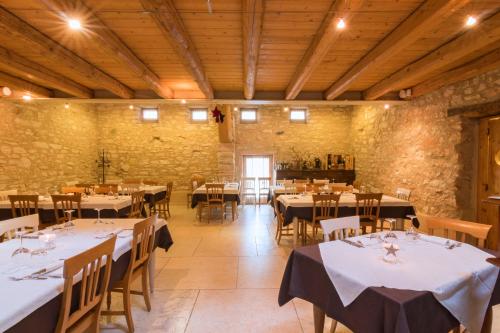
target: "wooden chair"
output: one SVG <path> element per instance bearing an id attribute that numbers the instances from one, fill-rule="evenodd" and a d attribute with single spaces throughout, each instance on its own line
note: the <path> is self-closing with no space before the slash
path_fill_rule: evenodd
<path id="1" fill-rule="evenodd" d="M 294 179 L 293 183 L 296 184 L 305 184 L 309 183 L 309 179 Z"/>
<path id="2" fill-rule="evenodd" d="M 360 220 L 359 216 L 349 216 L 340 218 L 328 219 L 320 221 L 321 226 L 323 230 L 324 240 L 326 242 L 336 240 L 341 240 L 351 236 L 351 235 L 358 236 L 360 227 Z"/>
<path id="3" fill-rule="evenodd" d="M 156 217 L 153 216 L 135 224 L 134 226 L 130 260 L 127 270 L 124 275 L 123 279 L 116 282 L 111 286 L 113 288 L 108 292 L 107 299 L 107 311 L 102 311 L 102 315 L 109 316 L 123 315 L 125 316 L 129 332 L 134 332 L 134 325 L 132 315 L 131 302 L 130 295 L 143 295 L 147 310 L 151 312 L 150 291 L 148 282 L 149 270 L 149 263 L 153 252 L 155 236 L 155 228 L 154 223 Z M 122 294 L 123 300 L 123 311 L 111 311 L 111 292 L 118 292 Z M 138 291 L 132 290 L 132 284 L 140 275 L 142 286 L 142 291 Z"/>
<path id="4" fill-rule="evenodd" d="M 118 184 L 99 184 L 95 191 L 96 194 L 109 194 L 110 192 L 114 193 L 118 193 Z"/>
<path id="5" fill-rule="evenodd" d="M 0 201 L 8 201 L 9 199 L 9 195 L 17 195 L 18 193 L 18 191 L 16 190 L 3 190 L 5 191 L 0 191 Z"/>
<path id="6" fill-rule="evenodd" d="M 289 237 L 293 237 L 293 225 L 291 224 L 284 226 L 284 218 L 283 214 L 280 210 L 279 205 L 279 203 L 276 197 L 275 198 L 274 196 L 273 201 L 274 212 L 276 216 L 276 222 L 277 222 L 275 239 L 277 239 L 278 246 L 283 236 Z M 300 220 L 299 221 L 299 236 L 302 235 L 303 227 L 301 223 L 304 221 Z"/>
<path id="7" fill-rule="evenodd" d="M 128 218 L 140 218 L 142 215 L 142 213 L 144 205 L 144 201 L 145 191 L 138 191 L 131 194 L 131 209 Z"/>
<path id="8" fill-rule="evenodd" d="M 61 192 L 65 194 L 72 193 L 83 193 L 85 192 L 85 188 L 81 187 L 73 186 L 64 186 L 66 187 L 62 187 Z"/>
<path id="9" fill-rule="evenodd" d="M 171 216 L 170 212 L 169 207 L 173 185 L 173 181 L 172 183 L 171 181 L 167 183 L 166 188 L 166 197 L 161 200 L 155 203 L 157 207 L 156 210 L 160 216 L 162 216 L 166 219 Z"/>
<path id="10" fill-rule="evenodd" d="M 134 184 L 128 183 L 126 184 L 122 184 L 121 187 L 121 192 L 122 194 L 131 195 L 132 193 L 140 191 L 141 185 L 139 184 Z"/>
<path id="11" fill-rule="evenodd" d="M 51 195 L 54 207 L 55 221 L 57 223 L 63 223 L 67 221 L 67 217 L 64 211 L 76 209 L 77 213 L 75 216 L 75 214 L 71 215 L 76 218 L 81 218 L 81 193 L 77 193 L 73 195 Z M 62 209 L 62 216 L 59 216 L 59 209 Z M 61 207 L 59 208 L 59 202 Z"/>
<path id="12" fill-rule="evenodd" d="M 249 197 L 253 197 L 254 199 L 254 205 L 257 201 L 257 196 L 255 182 L 255 178 L 247 177 L 243 178 L 242 177 L 241 183 L 242 181 L 241 190 L 241 197 L 244 205 L 245 203 L 246 205 L 246 198 Z"/>
<path id="13" fill-rule="evenodd" d="M 91 192 L 91 188 L 93 188 L 94 184 L 88 183 L 79 183 L 75 185 L 76 187 L 83 188 L 83 193 L 89 194 Z"/>
<path id="14" fill-rule="evenodd" d="M 357 180 L 354 180 L 353 183 L 353 188 L 357 189 L 359 190 L 362 185 L 361 181 Z"/>
<path id="15" fill-rule="evenodd" d="M 205 179 L 206 178 L 200 175 L 193 175 L 190 180 L 190 185 L 189 183 L 190 189 L 190 191 L 188 191 L 187 196 L 187 207 L 190 208 L 192 200 L 193 193 L 196 189 L 206 183 Z"/>
<path id="16" fill-rule="evenodd" d="M 471 236 L 476 244 L 471 244 L 485 249 L 486 244 L 486 240 L 489 232 L 493 225 L 491 225 L 443 217 L 432 216 L 420 214 L 417 214 L 419 220 L 426 225 L 430 235 L 434 235 L 436 230 L 444 230 L 444 238 L 451 238 L 457 241 L 466 242 L 466 235 Z M 454 232 L 452 237 L 449 232 Z"/>
<path id="17" fill-rule="evenodd" d="M 224 184 L 220 183 L 212 183 L 210 184 L 205 184 L 207 197 L 206 206 L 208 209 L 208 221 L 210 221 L 212 213 L 212 210 L 219 208 L 221 211 L 221 216 L 222 214 L 221 220 L 223 223 L 225 211 L 224 194 Z"/>
<path id="18" fill-rule="evenodd" d="M 313 184 L 318 184 L 323 185 L 328 184 L 330 183 L 329 179 L 313 179 Z"/>
<path id="19" fill-rule="evenodd" d="M 309 224 L 312 228 L 312 234 L 311 238 L 314 243 L 317 239 L 317 235 L 318 231 L 321 225 L 320 223 L 322 220 L 336 218 L 338 215 L 338 208 L 340 197 L 340 195 L 332 194 L 321 194 L 312 196 L 313 202 L 313 216 L 311 221 L 306 221 L 304 225 L 304 236 L 306 241 L 308 236 L 307 233 L 307 227 Z"/>
<path id="20" fill-rule="evenodd" d="M 294 195 L 299 193 L 295 185 L 291 183 L 285 184 L 284 194 L 290 195 Z"/>
<path id="21" fill-rule="evenodd" d="M 159 185 L 159 182 L 154 180 L 143 180 L 142 184 L 143 183 L 145 185 L 155 186 Z"/>
<path id="22" fill-rule="evenodd" d="M 376 232 L 377 224 L 379 217 L 381 200 L 383 195 L 382 193 L 355 193 L 356 205 L 356 215 L 360 217 L 360 223 L 363 233 L 366 233 L 366 227 L 369 226 L 371 227 L 371 232 Z"/>
<path id="23" fill-rule="evenodd" d="M 116 240 L 116 235 L 98 245 L 73 257 L 69 258 L 64 261 L 63 275 L 64 281 L 62 300 L 57 326 L 55 331 L 56 333 L 73 332 L 84 332 L 88 330 L 95 332 L 99 332 L 99 321 L 101 310 L 101 305 L 109 284 L 111 270 L 112 258 Z M 74 286 L 80 281 L 75 277 L 81 277 L 81 281 L 78 286 Z M 74 295 L 77 301 L 73 303 L 74 299 Z"/>
<path id="24" fill-rule="evenodd" d="M 400 199 L 408 201 L 410 200 L 411 192 L 411 190 L 410 189 L 402 188 L 397 188 L 396 191 L 395 196 Z"/>
<path id="25" fill-rule="evenodd" d="M 265 202 L 267 202 L 270 191 L 270 187 L 271 179 L 270 177 L 258 177 L 258 186 L 259 192 L 258 196 L 259 200 L 258 199 L 259 206 L 261 203 L 261 197 L 263 197 L 265 198 Z"/>
<path id="26" fill-rule="evenodd" d="M 14 231 L 20 230 L 24 231 L 27 228 L 33 229 L 33 231 L 37 231 L 39 226 L 39 214 L 33 214 L 32 215 L 28 215 L 7 220 L 1 221 L 0 226 L 0 237 L 5 237 L 9 240 L 12 239 L 12 235 Z"/>
<path id="27" fill-rule="evenodd" d="M 330 187 L 330 191 L 334 193 L 337 192 L 341 192 L 341 193 L 345 192 L 349 192 L 353 190 L 350 189 L 350 187 L 342 185 L 332 184 L 332 185 L 328 187 Z"/>
<path id="28" fill-rule="evenodd" d="M 8 195 L 8 198 L 11 204 L 12 217 L 14 218 L 18 216 L 25 216 L 33 214 L 38 214 L 38 202 L 39 198 L 38 195 Z"/>

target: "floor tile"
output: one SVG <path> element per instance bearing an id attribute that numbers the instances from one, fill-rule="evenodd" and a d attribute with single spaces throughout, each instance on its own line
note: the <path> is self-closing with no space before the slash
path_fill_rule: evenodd
<path id="1" fill-rule="evenodd" d="M 260 256 L 256 257 L 243 257 L 239 258 L 238 273 L 238 279 L 237 288 L 279 288 L 281 283 L 286 264 L 286 258 L 279 256 Z"/>

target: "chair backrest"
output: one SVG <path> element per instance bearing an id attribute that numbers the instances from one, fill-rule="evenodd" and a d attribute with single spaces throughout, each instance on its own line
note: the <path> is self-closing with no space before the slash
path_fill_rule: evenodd
<path id="1" fill-rule="evenodd" d="M 143 210 L 144 202 L 145 191 L 137 191 L 132 193 L 131 194 L 131 209 L 128 217 L 131 218 L 140 218 Z"/>
<path id="2" fill-rule="evenodd" d="M 410 200 L 411 192 L 411 190 L 410 189 L 402 188 L 397 188 L 396 191 L 395 196 L 400 199 L 408 201 Z"/>
<path id="3" fill-rule="evenodd" d="M 0 201 L 5 201 L 9 200 L 8 196 L 11 195 L 17 195 L 18 193 L 18 191 L 16 190 L 3 190 L 5 191 L 0 191 Z"/>
<path id="4" fill-rule="evenodd" d="M 483 248 L 485 247 L 488 234 L 492 226 L 485 224 L 443 217 L 432 216 L 421 214 L 417 214 L 419 221 L 426 225 L 430 235 L 434 235 L 436 230 L 443 230 L 446 238 L 452 237 L 456 240 L 462 242 L 466 242 L 466 235 L 470 236 L 476 240 L 477 244 L 472 244 Z M 454 236 L 450 235 L 450 232 L 454 232 Z"/>
<path id="5" fill-rule="evenodd" d="M 270 188 L 271 178 L 269 177 L 258 177 L 258 179 L 259 191 L 264 190 L 269 190 Z"/>
<path id="6" fill-rule="evenodd" d="M 206 178 L 200 175 L 193 175 L 190 180 L 191 188 L 192 191 L 196 190 L 199 187 L 206 183 Z"/>
<path id="7" fill-rule="evenodd" d="M 360 189 L 361 185 L 362 185 L 361 181 L 357 180 L 354 180 L 353 183 L 353 187 L 356 189 Z"/>
<path id="8" fill-rule="evenodd" d="M 356 203 L 356 214 L 361 218 L 369 218 L 373 220 L 378 219 L 380 211 L 380 205 L 383 194 L 381 193 L 355 193 Z"/>
<path id="9" fill-rule="evenodd" d="M 38 202 L 39 198 L 38 195 L 8 195 L 9 200 L 11 204 L 12 217 L 22 216 L 25 216 L 33 214 L 38 214 Z"/>
<path id="10" fill-rule="evenodd" d="M 329 182 L 329 179 L 313 179 L 313 184 L 320 184 L 324 185 L 325 184 L 329 184 L 330 180 Z"/>
<path id="11" fill-rule="evenodd" d="M 5 235 L 7 239 L 12 239 L 11 234 L 12 232 L 20 229 L 25 231 L 25 228 L 33 228 L 34 232 L 38 230 L 39 222 L 39 214 L 33 214 L 29 215 L 6 220 L 0 222 L 0 236 Z"/>
<path id="12" fill-rule="evenodd" d="M 85 192 L 85 188 L 84 187 L 70 186 L 64 186 L 66 187 L 62 187 L 61 192 L 65 194 L 70 193 L 83 193 Z"/>
<path id="13" fill-rule="evenodd" d="M 143 183 L 145 185 L 150 185 L 154 186 L 159 184 L 159 182 L 154 180 L 143 180 L 142 184 Z"/>
<path id="14" fill-rule="evenodd" d="M 126 275 L 126 279 L 130 279 L 134 271 L 140 266 L 148 263 L 152 253 L 154 245 L 155 235 L 155 226 L 156 216 L 152 216 L 134 225 L 131 258 Z"/>
<path id="15" fill-rule="evenodd" d="M 297 189 L 295 185 L 291 183 L 285 183 L 284 195 L 285 194 L 298 194 L 298 193 Z"/>
<path id="16" fill-rule="evenodd" d="M 224 184 L 222 183 L 207 183 L 205 184 L 206 188 L 207 201 L 209 204 L 214 203 L 223 203 L 224 201 Z"/>
<path id="17" fill-rule="evenodd" d="M 90 194 L 89 193 L 91 192 L 91 188 L 95 185 L 94 184 L 88 183 L 80 183 L 76 184 L 76 187 L 83 188 L 84 193 Z"/>
<path id="18" fill-rule="evenodd" d="M 242 185 L 242 190 L 245 192 L 249 190 L 254 191 L 256 190 L 255 178 L 251 177 L 245 177 L 241 179 Z"/>
<path id="19" fill-rule="evenodd" d="M 317 222 L 325 219 L 334 218 L 338 217 L 338 206 L 340 198 L 340 195 L 332 194 L 318 194 L 312 196 L 313 202 L 313 222 Z"/>
<path id="20" fill-rule="evenodd" d="M 92 248 L 65 260 L 63 270 L 64 286 L 61 306 L 57 325 L 56 329 L 56 333 L 66 332 L 87 314 L 92 311 L 97 311 L 97 315 L 91 319 L 99 321 L 100 308 L 105 295 L 108 289 L 112 260 L 112 255 L 114 251 L 116 239 L 116 235 L 111 238 Z M 72 304 L 74 285 L 79 281 L 75 277 L 81 275 L 80 291 L 75 293 L 78 298 L 76 303 Z M 98 323 L 93 323 L 94 328 Z"/>
<path id="21" fill-rule="evenodd" d="M 166 197 L 167 201 L 170 201 L 173 188 L 173 183 L 174 182 L 170 181 L 168 183 L 167 181 L 166 190 Z"/>
<path id="22" fill-rule="evenodd" d="M 283 226 L 284 222 L 284 217 L 280 209 L 278 200 L 277 199 L 275 195 L 273 198 L 273 201 L 274 211 L 277 218 L 277 222 L 279 226 Z"/>
<path id="23" fill-rule="evenodd" d="M 118 184 L 99 184 L 95 191 L 96 194 L 108 194 L 109 192 L 116 193 L 118 192 Z"/>
<path id="24" fill-rule="evenodd" d="M 305 184 L 309 183 L 309 179 L 294 179 L 293 183 L 294 182 L 296 184 Z"/>
<path id="25" fill-rule="evenodd" d="M 323 230 L 324 238 L 325 242 L 332 240 L 340 240 L 350 236 L 351 232 L 355 236 L 359 236 L 360 220 L 359 216 L 349 216 L 340 218 L 328 219 L 320 221 L 321 226 Z"/>
<path id="26" fill-rule="evenodd" d="M 341 186 L 346 187 L 347 185 L 347 183 L 346 182 L 338 183 L 334 182 L 333 181 L 332 186 Z"/>
<path id="27" fill-rule="evenodd" d="M 321 192 L 321 187 L 324 185 L 320 184 L 306 184 L 306 191 L 310 192 L 319 193 Z"/>
<path id="28" fill-rule="evenodd" d="M 330 187 L 330 191 L 333 192 L 348 192 L 353 190 L 350 187 L 343 185 L 332 184 Z"/>
<path id="29" fill-rule="evenodd" d="M 136 184 L 128 183 L 126 184 L 122 184 L 121 187 L 121 192 L 128 195 L 131 195 L 132 193 L 140 191 L 141 184 Z"/>
<path id="30" fill-rule="evenodd" d="M 56 223 L 61 223 L 67 221 L 67 218 L 64 211 L 76 209 L 78 213 L 71 216 L 81 218 L 81 193 L 76 193 L 73 195 L 51 195 L 54 207 L 54 211 Z M 63 210 L 62 211 L 62 216 L 59 215 L 59 209 Z"/>
<path id="31" fill-rule="evenodd" d="M 124 179 L 122 183 L 125 184 L 140 184 L 142 183 L 142 179 L 138 178 L 127 178 L 129 179 Z"/>

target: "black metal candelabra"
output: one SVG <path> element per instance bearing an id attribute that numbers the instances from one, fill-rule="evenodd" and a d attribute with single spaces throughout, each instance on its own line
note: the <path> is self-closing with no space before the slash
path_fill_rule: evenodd
<path id="1" fill-rule="evenodd" d="M 95 161 L 98 169 L 102 169 L 102 182 L 104 185 L 105 181 L 105 172 L 106 168 L 109 168 L 111 164 L 111 162 L 108 157 L 108 153 L 103 149 L 100 153 L 99 151 L 99 156 L 97 160 Z"/>

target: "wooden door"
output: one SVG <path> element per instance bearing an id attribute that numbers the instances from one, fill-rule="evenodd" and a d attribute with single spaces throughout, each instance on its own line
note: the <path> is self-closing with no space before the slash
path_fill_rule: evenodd
<path id="1" fill-rule="evenodd" d="M 481 119 L 480 123 L 479 152 L 478 200 L 478 204 L 480 205 L 482 201 L 486 199 L 491 195 L 500 194 L 500 117 L 489 118 Z"/>

